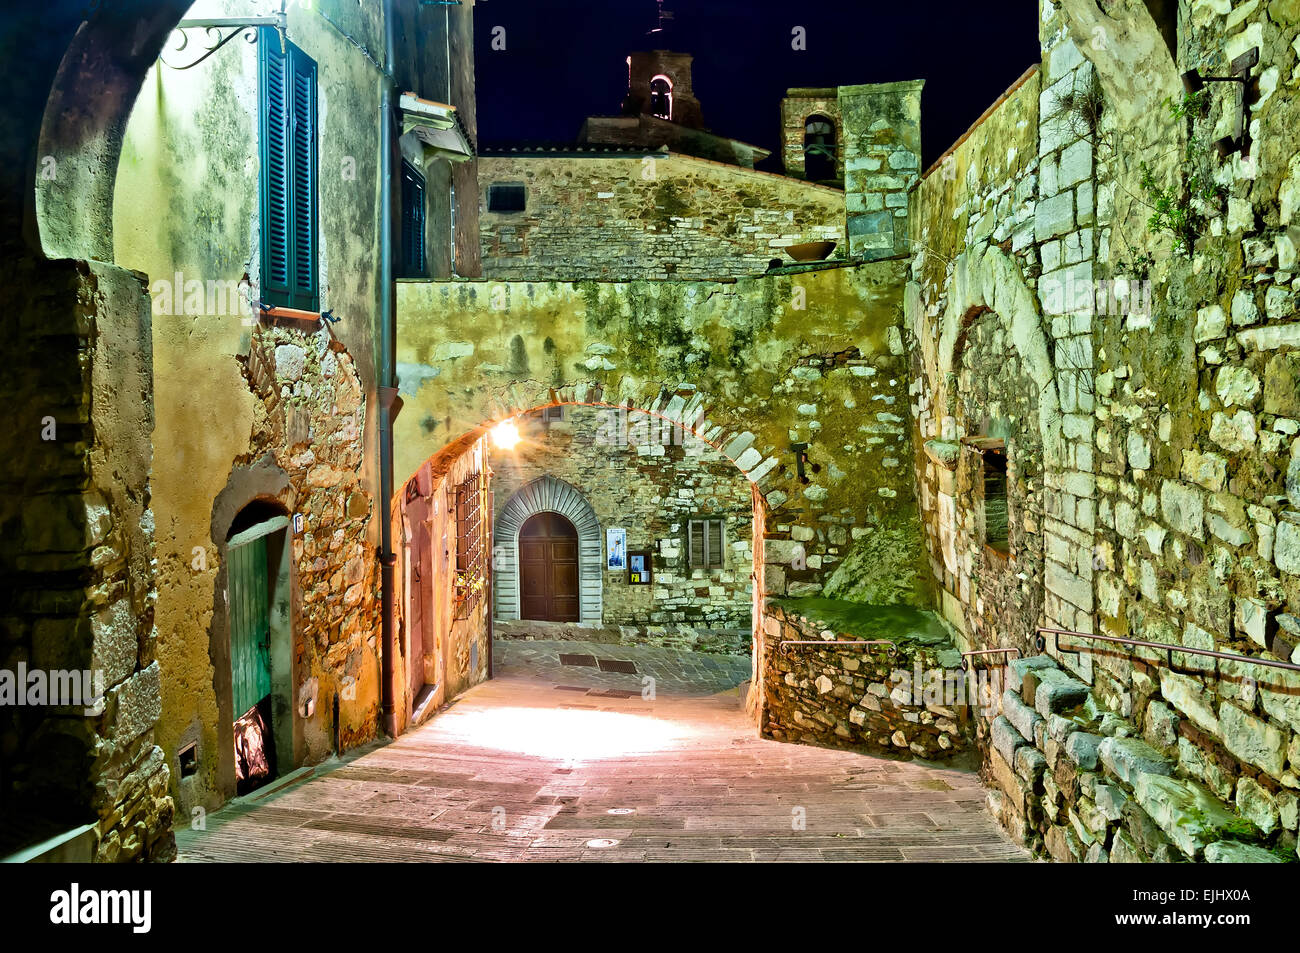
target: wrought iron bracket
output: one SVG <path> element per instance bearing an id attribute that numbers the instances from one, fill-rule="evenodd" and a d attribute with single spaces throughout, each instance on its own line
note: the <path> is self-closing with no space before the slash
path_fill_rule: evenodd
<path id="1" fill-rule="evenodd" d="M 284 13 L 268 16 L 240 18 L 220 18 L 181 20 L 173 31 L 179 38 L 179 43 L 165 52 L 178 53 L 190 47 L 190 30 L 203 30 L 206 37 L 206 45 L 201 55 L 187 64 L 181 65 L 168 61 L 163 55 L 159 55 L 159 62 L 171 69 L 179 71 L 188 70 L 199 65 L 238 36 L 243 35 L 247 42 L 255 43 L 257 39 L 257 29 L 264 26 L 276 28 L 283 38 L 287 22 Z"/>

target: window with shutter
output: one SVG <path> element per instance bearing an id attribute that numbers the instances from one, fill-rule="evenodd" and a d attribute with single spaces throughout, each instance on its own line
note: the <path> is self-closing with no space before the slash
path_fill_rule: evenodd
<path id="1" fill-rule="evenodd" d="M 689 520 L 688 525 L 688 539 L 687 543 L 688 561 L 691 568 L 722 568 L 724 564 L 724 521 L 719 519 Z"/>
<path id="2" fill-rule="evenodd" d="M 426 217 L 425 179 L 410 162 L 404 160 L 402 166 L 402 221 L 401 225 L 402 249 L 400 277 L 414 278 L 427 277 L 425 241 Z"/>
<path id="3" fill-rule="evenodd" d="M 318 217 L 317 146 L 317 64 L 272 28 L 263 28 L 259 31 L 261 104 L 259 128 L 261 152 L 261 298 L 267 304 L 309 311 L 319 311 L 319 292 L 317 274 Z"/>

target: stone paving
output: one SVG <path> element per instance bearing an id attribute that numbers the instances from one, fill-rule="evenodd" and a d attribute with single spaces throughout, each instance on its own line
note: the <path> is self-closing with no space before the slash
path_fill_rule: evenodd
<path id="1" fill-rule="evenodd" d="M 574 642 L 497 645 L 496 678 L 471 690 L 424 726 L 401 738 L 318 768 L 313 776 L 271 794 L 244 799 L 209 817 L 206 831 L 177 832 L 182 862 L 283 861 L 1023 861 L 1030 858 L 1004 835 L 984 809 L 985 792 L 974 773 L 760 739 L 744 716 L 738 683 L 748 676 L 748 659 L 674 653 L 666 650 L 592 645 L 596 659 L 634 662 L 636 675 L 560 663 L 559 655 L 580 653 Z M 647 673 L 656 680 L 654 698 L 642 698 L 640 680 Z M 588 694 L 613 690 L 629 697 Z"/>

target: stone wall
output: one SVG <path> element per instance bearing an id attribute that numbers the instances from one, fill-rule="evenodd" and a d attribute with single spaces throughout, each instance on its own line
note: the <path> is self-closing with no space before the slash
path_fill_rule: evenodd
<path id="1" fill-rule="evenodd" d="M 619 645 L 649 645 L 682 651 L 732 655 L 748 655 L 751 648 L 751 627 L 731 629 L 712 627 L 697 627 L 681 623 L 661 625 L 605 625 L 496 619 L 493 623 L 493 638 L 497 640 L 540 641 L 567 641 Z"/>
<path id="2" fill-rule="evenodd" d="M 1227 764 L 1198 755 L 1196 763 L 1214 778 L 1207 785 L 1189 776 L 1184 751 L 1189 744 L 1178 713 L 1160 700 L 1149 703 L 1143 730 L 1099 704 L 1088 685 L 1059 668 L 1048 655 L 1012 660 L 998 715 L 987 731 L 990 810 L 1021 842 L 1060 862 L 1123 863 L 1196 861 L 1270 863 L 1295 861 L 1298 797 L 1293 791 L 1279 791 L 1265 777 L 1244 775 L 1235 785 L 1236 799 L 1217 796 L 1232 770 Z M 1166 669 L 1160 672 L 1161 681 L 1186 678 Z"/>
<path id="3" fill-rule="evenodd" d="M 898 330 L 900 262 L 885 262 L 728 282 L 659 282 L 552 284 L 474 282 L 404 283 L 399 287 L 399 370 L 405 407 L 397 424 L 397 473 L 414 472 L 422 447 L 440 446 L 522 412 L 559 402 L 622 406 L 684 423 L 742 470 L 764 495 L 768 509 L 764 559 L 768 592 L 821 592 L 865 602 L 927 603 L 928 571 L 920 561 L 905 419 L 906 384 Z"/>
<path id="4" fill-rule="evenodd" d="M 843 164 L 847 222 L 848 256 L 870 261 L 910 253 L 908 238 L 908 192 L 919 174 L 921 149 L 920 108 L 923 81 L 902 82 L 839 87 L 837 93 L 843 140 L 838 157 Z"/>
<path id="5" fill-rule="evenodd" d="M 947 759 L 969 750 L 973 738 L 967 690 L 958 667 L 960 659 L 940 621 L 933 614 L 897 607 L 867 607 L 830 600 L 795 599 L 784 602 L 768 600 L 763 623 L 767 637 L 760 663 L 766 704 L 761 733 L 776 740 L 828 745 L 928 759 Z M 832 641 L 888 640 L 892 645 L 857 648 L 844 646 L 784 645 L 780 643 Z"/>
<path id="6" fill-rule="evenodd" d="M 1260 858 L 1237 841 L 1294 857 L 1300 720 L 1293 705 L 1300 681 L 1287 671 L 1177 652 L 1178 646 L 1283 660 L 1299 659 L 1300 564 L 1294 553 L 1296 447 L 1294 245 L 1296 106 L 1283 89 L 1296 84 L 1300 17 L 1284 5 L 1191 4 L 1173 52 L 1140 4 L 1108 12 L 1069 0 L 1042 6 L 1043 67 L 1010 93 L 913 193 L 913 237 L 918 243 L 907 304 L 922 505 L 945 613 L 965 645 L 1032 648 L 1033 628 L 1043 626 L 1172 645 L 1173 654 L 1073 637 L 1046 641 L 1048 672 L 1002 696 L 1003 717 L 984 730 L 997 810 L 1016 834 L 1059 860 Z M 1010 574 L 992 575 L 981 555 L 980 500 L 962 471 L 979 460 L 960 446 L 1002 420 L 1012 466 Z M 1225 74 L 1227 61 L 1259 45 L 1259 93 L 1247 106 L 1250 152 L 1217 159 L 1207 145 L 1232 123 L 1236 99 L 1211 95 L 1205 105 L 1163 103 L 1181 97 L 1180 71 Z M 1190 213 L 1181 236 L 1148 221 L 1158 189 Z M 1043 697 L 1046 682 L 1067 686 L 1066 695 Z"/>
<path id="7" fill-rule="evenodd" d="M 479 159 L 483 275 L 503 280 L 560 280 L 704 279 L 760 273 L 791 244 L 821 240 L 838 241 L 841 257 L 844 252 L 843 196 L 838 190 L 680 154 L 655 153 L 612 157 L 509 155 Z M 518 213 L 488 212 L 487 192 L 494 183 L 523 183 L 527 189 L 526 210 Z"/>
<path id="8" fill-rule="evenodd" d="M 169 860 L 174 854 L 168 766 L 154 736 L 159 716 L 157 638 L 154 615 L 154 516 L 147 493 L 128 492 L 127 486 L 147 487 L 150 466 L 151 376 L 147 294 L 139 276 L 106 263 L 62 262 L 15 277 L 15 287 L 42 289 L 27 317 L 41 330 L 11 362 L 25 371 L 20 390 L 8 391 L 18 407 L 37 395 L 49 395 L 13 447 L 6 471 L 0 562 L 7 582 L 0 610 L 5 625 L 0 663 L 9 690 L 22 693 L 0 705 L 0 805 L 15 834 L 23 830 L 33 842 L 91 824 L 77 860 Z M 75 699 L 54 696 L 57 673 L 84 673 L 77 686 L 90 692 Z M 30 682 L 13 682 L 20 670 L 44 673 L 48 695 L 29 697 Z M 27 845 L 6 840 L 0 854 Z"/>
<path id="9" fill-rule="evenodd" d="M 498 513 L 519 488 L 548 473 L 578 489 L 590 504 L 602 528 L 623 527 L 628 551 L 643 549 L 652 551 L 653 586 L 631 585 L 625 571 L 601 573 L 603 618 L 597 621 L 610 625 L 670 627 L 748 629 L 752 610 L 751 494 L 748 481 L 732 461 L 682 427 L 642 414 L 567 404 L 562 421 L 544 422 L 538 414 L 516 419 L 523 441 L 510 451 L 492 448 L 493 493 Z M 687 521 L 694 518 L 725 519 L 724 566 L 715 569 L 691 568 L 687 558 Z"/>

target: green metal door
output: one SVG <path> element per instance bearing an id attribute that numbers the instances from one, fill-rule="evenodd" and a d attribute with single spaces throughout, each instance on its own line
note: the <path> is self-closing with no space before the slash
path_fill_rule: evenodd
<path id="1" fill-rule="evenodd" d="M 271 693 L 270 648 L 270 614 L 268 583 L 267 537 L 263 535 L 243 543 L 229 547 L 227 556 L 230 603 L 230 632 L 233 716 L 238 719 Z"/>

